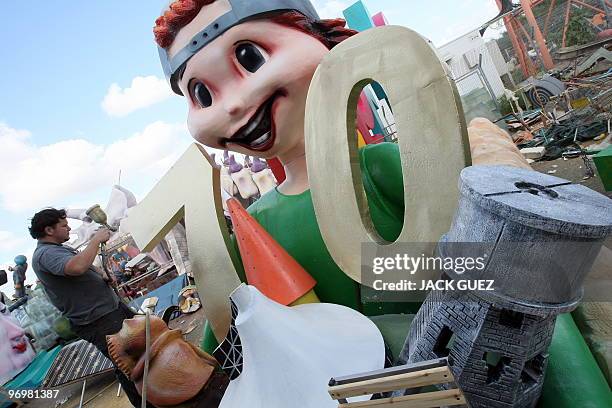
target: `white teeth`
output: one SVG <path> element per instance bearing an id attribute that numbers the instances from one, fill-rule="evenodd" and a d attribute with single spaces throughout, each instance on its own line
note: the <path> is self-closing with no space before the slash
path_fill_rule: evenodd
<path id="1" fill-rule="evenodd" d="M 271 132 L 267 132 L 262 136 L 252 142 L 251 141 L 251 146 L 256 147 L 263 144 L 268 141 L 271 136 Z"/>

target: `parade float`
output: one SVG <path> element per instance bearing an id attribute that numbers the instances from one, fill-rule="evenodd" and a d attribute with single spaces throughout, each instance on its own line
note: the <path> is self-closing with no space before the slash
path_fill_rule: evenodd
<path id="1" fill-rule="evenodd" d="M 506 133 L 487 120 L 478 119 L 466 126 L 455 86 L 429 43 L 414 31 L 398 27 L 382 27 L 359 33 L 344 27 L 344 20 L 320 20 L 308 0 L 218 1 L 174 1 L 157 21 L 155 30 L 162 66 L 174 92 L 187 98 L 189 131 L 200 144 L 282 163 L 282 171 L 273 165 L 279 184 L 248 208 L 250 218 L 239 217 L 235 201 L 226 202 L 221 193 L 222 174 L 202 146 L 193 145 L 140 204 L 131 211 L 126 225 L 141 248 L 150 249 L 174 225 L 184 218 L 191 264 L 207 318 L 202 350 L 215 358 L 231 380 L 219 406 L 239 407 L 248 396 L 250 406 L 285 407 L 337 406 L 331 397 L 325 403 L 314 396 L 324 394 L 330 377 L 361 373 L 389 366 L 443 357 L 455 380 L 441 388 L 459 387 L 461 398 L 424 402 L 403 389 L 362 402 L 339 399 L 340 406 L 433 406 L 465 404 L 484 407 L 561 406 L 609 406 L 612 401 L 609 387 L 569 315 L 555 316 L 573 310 L 581 299 L 582 281 L 612 227 L 612 210 L 606 198 L 582 187 L 554 189 L 569 183 L 561 179 L 539 181 Z M 544 262 L 525 265 L 517 256 L 501 258 L 482 274 L 502 280 L 507 269 L 526 281 L 514 286 L 506 279 L 491 298 L 474 289 L 457 296 L 447 290 L 435 290 L 424 300 L 408 290 L 392 303 L 371 287 L 364 273 L 373 266 L 362 255 L 366 249 L 378 254 L 408 253 L 412 257 L 439 252 L 448 236 L 492 245 L 487 255 L 498 257 L 496 242 L 520 239 L 558 243 L 571 239 L 592 241 L 578 270 L 562 269 L 571 286 L 556 285 Z M 375 81 L 383 88 L 392 107 L 398 143 L 367 143 L 359 126 L 369 122 L 356 116 L 363 107 L 362 90 Z M 364 344 L 382 336 L 386 347 L 385 356 L 352 348 L 342 336 L 326 336 L 327 330 L 341 328 L 351 317 L 328 320 L 305 311 L 325 303 L 351 309 L 377 326 Z M 448 269 L 437 275 L 423 270 L 405 277 L 416 282 L 447 281 L 457 270 Z M 587 196 L 593 208 L 567 213 L 566 197 Z M 499 224 L 516 225 L 515 232 L 495 235 L 482 216 L 489 216 Z M 315 329 L 322 335 L 304 361 L 300 338 L 309 339 Z M 518 204 L 487 197 L 505 194 L 525 199 Z M 473 320 L 468 307 L 481 301 L 481 320 Z M 234 231 L 230 234 L 224 221 L 223 206 L 229 207 Z M 349 358 L 352 367 L 331 358 L 315 363 L 328 354 Z M 477 192 L 484 197 L 475 204 L 467 204 Z M 586 214 L 595 209 L 600 212 L 591 220 Z M 379 365 L 363 366 L 371 358 Z M 273 345 L 262 347 L 260 337 Z M 461 319 L 471 322 L 461 330 Z M 228 364 L 228 343 L 233 356 Z M 521 235 L 519 227 L 533 232 Z M 267 392 L 254 392 L 275 385 Z"/>
<path id="2" fill-rule="evenodd" d="M 142 202 L 132 208 L 121 226 L 142 251 L 151 251 L 178 225 L 186 235 L 190 266 L 207 319 L 201 349 L 185 343 L 180 334 L 148 314 L 125 322 L 123 330 L 108 339 L 114 362 L 137 383 L 143 396 L 156 406 L 287 407 L 445 406 L 465 404 L 476 407 L 611 407 L 610 389 L 569 313 L 580 302 L 582 283 L 602 242 L 612 231 L 612 209 L 602 196 L 560 179 L 536 176 L 505 132 L 484 118 L 472 121 L 467 128 L 454 84 L 429 43 L 414 31 L 398 27 L 381 27 L 358 34 L 339 20 L 321 20 L 308 0 L 184 0 L 172 2 L 155 27 L 162 65 L 173 90 L 188 99 L 190 131 L 198 143 L 253 157 L 252 164 L 239 165 L 229 154 L 221 165 L 199 144 L 192 145 Z M 383 257 L 402 252 L 415 257 L 454 250 L 454 258 L 466 255 L 464 246 L 453 246 L 453 241 L 483 243 L 490 256 L 503 255 L 479 276 L 503 281 L 492 294 L 472 289 L 460 292 L 439 289 L 427 294 L 405 291 L 392 301 L 371 286 L 369 252 Z M 372 109 L 376 91 L 365 91 L 368 86 L 384 89 L 397 133 L 388 139 Z M 413 367 L 444 373 L 441 381 L 412 382 L 410 387 L 371 386 L 382 378 L 413 377 Z M 436 274 L 423 270 L 402 278 L 418 283 L 449 281 L 457 272 L 451 268 Z M 528 240 L 534 261 L 529 263 L 498 243 Z M 447 398 L 419 399 L 418 387 L 440 382 Z M 259 159 L 270 163 L 265 184 L 255 180 Z M 586 253 L 564 246 L 568 241 L 588 242 Z M 575 268 L 554 269 L 558 257 L 566 257 Z M 568 207 L 568 201 L 584 201 L 578 210 Z M 361 380 L 359 388 L 350 386 L 356 377 Z"/>

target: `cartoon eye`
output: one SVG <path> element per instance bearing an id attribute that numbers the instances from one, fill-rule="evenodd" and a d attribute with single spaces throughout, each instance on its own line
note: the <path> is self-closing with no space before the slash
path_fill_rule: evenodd
<path id="1" fill-rule="evenodd" d="M 202 82 L 196 81 L 191 81 L 193 82 L 190 87 L 191 91 L 190 91 L 192 99 L 196 101 L 200 106 L 202 108 L 206 108 L 211 106 L 213 101 L 212 100 L 212 96 L 210 92 L 206 86 Z"/>
<path id="2" fill-rule="evenodd" d="M 256 72 L 266 61 L 266 60 L 260 49 L 255 45 L 251 43 L 242 43 L 237 46 L 235 51 L 236 57 L 239 63 L 248 71 L 252 73 Z"/>

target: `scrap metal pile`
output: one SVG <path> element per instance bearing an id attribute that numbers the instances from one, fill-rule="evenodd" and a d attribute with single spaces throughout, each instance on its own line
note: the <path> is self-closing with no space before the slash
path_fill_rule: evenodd
<path id="1" fill-rule="evenodd" d="M 522 151 L 529 154 L 528 158 L 536 161 L 545 160 L 552 160 L 582 156 L 588 168 L 589 160 L 585 157 L 605 149 L 611 144 L 610 123 L 612 116 L 612 68 L 603 73 L 588 77 L 568 76 L 569 68 L 555 74 L 562 78 L 566 88 L 562 93 L 549 98 L 536 109 L 524 111 L 509 115 L 504 118 L 509 129 L 525 129 L 515 134 L 515 142 Z"/>

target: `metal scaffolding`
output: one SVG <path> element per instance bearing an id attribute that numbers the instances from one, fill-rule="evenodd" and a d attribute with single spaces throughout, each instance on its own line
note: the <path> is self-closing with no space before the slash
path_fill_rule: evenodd
<path id="1" fill-rule="evenodd" d="M 503 18 L 507 33 L 512 44 L 512 50 L 524 76 L 528 77 L 537 73 L 540 67 L 546 71 L 552 69 L 555 64 L 551 53 L 552 49 L 563 49 L 570 45 L 580 45 L 568 43 L 568 31 L 574 19 L 587 26 L 595 33 L 608 29 L 612 20 L 609 15 L 609 11 L 612 6 L 612 0 L 519 0 L 513 3 L 513 10 L 505 14 Z M 500 10 L 508 9 L 508 4 L 502 0 L 495 0 Z"/>

